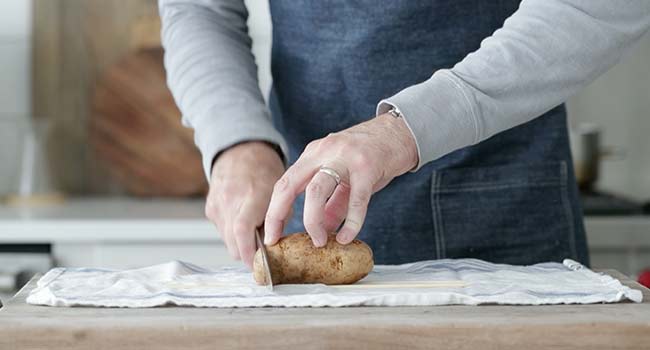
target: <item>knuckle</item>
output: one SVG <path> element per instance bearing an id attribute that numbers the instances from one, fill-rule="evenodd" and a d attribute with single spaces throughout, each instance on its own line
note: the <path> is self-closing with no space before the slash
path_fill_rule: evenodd
<path id="1" fill-rule="evenodd" d="M 334 133 L 330 133 L 320 141 L 320 146 L 324 148 L 330 148 L 333 146 L 338 144 L 340 140 L 340 136 L 338 134 Z"/>
<path id="2" fill-rule="evenodd" d="M 323 186 L 319 183 L 313 181 L 308 184 L 306 190 L 307 193 L 310 197 L 319 198 L 322 196 L 323 190 Z"/>
<path id="3" fill-rule="evenodd" d="M 216 220 L 218 218 L 218 214 L 219 214 L 217 206 L 215 205 L 210 201 L 208 201 L 205 206 L 204 211 L 205 216 L 212 221 Z"/>
<path id="4" fill-rule="evenodd" d="M 336 151 L 336 154 L 337 158 L 343 159 L 345 160 L 350 159 L 351 155 L 354 155 L 357 150 L 355 150 L 353 146 L 352 147 L 349 143 L 345 143 L 345 144 L 340 145 Z"/>
<path id="5" fill-rule="evenodd" d="M 332 137 L 330 136 L 326 136 L 325 138 L 321 139 L 320 144 L 320 146 L 324 148 L 328 148 L 332 146 L 334 143 L 334 141 Z"/>
<path id="6" fill-rule="evenodd" d="M 360 231 L 361 227 L 361 223 L 359 221 L 352 219 L 347 218 L 345 222 L 345 226 L 351 230 L 355 232 L 356 232 Z"/>
<path id="7" fill-rule="evenodd" d="M 305 148 L 305 152 L 309 152 L 308 153 L 312 152 L 318 148 L 319 140 L 314 140 L 310 142 L 309 142 Z"/>
<path id="8" fill-rule="evenodd" d="M 233 224 L 233 234 L 236 236 L 240 236 L 238 237 L 244 236 L 249 234 L 249 226 L 246 222 L 242 221 L 238 221 Z"/>
<path id="9" fill-rule="evenodd" d="M 355 193 L 355 195 L 350 198 L 350 204 L 349 202 L 350 207 L 355 208 L 362 208 L 366 206 L 370 199 L 370 193 L 365 191 L 361 191 L 363 192 Z"/>
<path id="10" fill-rule="evenodd" d="M 283 192 L 287 190 L 289 186 L 289 177 L 288 173 L 283 176 L 275 183 L 274 188 L 274 192 Z"/>
<path id="11" fill-rule="evenodd" d="M 358 153 L 353 153 L 355 154 L 352 159 L 352 164 L 356 169 L 360 169 L 364 170 L 369 168 L 371 166 L 372 162 L 372 161 L 369 156 L 368 157 L 365 153 L 357 152 Z"/>
<path id="12" fill-rule="evenodd" d="M 204 213 L 205 217 L 212 220 L 212 219 L 216 217 L 213 207 L 209 204 L 206 204 L 204 208 Z"/>
<path id="13" fill-rule="evenodd" d="M 362 208 L 365 206 L 365 202 L 359 199 L 352 199 L 349 204 L 350 207 L 353 208 L 357 209 Z"/>
<path id="14" fill-rule="evenodd" d="M 362 143 L 358 140 L 354 138 L 346 138 L 344 143 L 345 147 L 349 148 L 350 149 L 358 149 L 359 145 L 360 147 Z"/>
<path id="15" fill-rule="evenodd" d="M 238 197 L 239 191 L 238 186 L 232 183 L 226 183 L 219 188 L 220 197 L 225 201 L 228 202 L 233 200 Z"/>

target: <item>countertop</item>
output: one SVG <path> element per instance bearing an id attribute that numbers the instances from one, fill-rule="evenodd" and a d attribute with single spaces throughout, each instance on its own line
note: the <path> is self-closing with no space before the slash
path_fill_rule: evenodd
<path id="1" fill-rule="evenodd" d="M 306 348 L 379 349 L 411 348 L 416 349 L 525 349 L 529 350 L 553 348 L 570 349 L 646 349 L 650 343 L 650 291 L 614 271 L 605 271 L 629 286 L 643 290 L 645 303 L 535 306 L 469 306 L 399 307 L 208 309 L 169 307 L 146 309 L 58 308 L 26 305 L 25 298 L 35 284 L 35 278 L 0 311 L 0 349 L 150 349 L 211 349 L 215 348 L 278 349 Z"/>
<path id="2" fill-rule="evenodd" d="M 214 227 L 204 216 L 204 198 L 175 200 L 159 199 L 146 200 L 129 198 L 73 198 L 59 204 L 36 206 L 14 206 L 0 205 L 0 243 L 85 242 L 109 242 L 113 241 L 146 242 L 164 242 L 211 241 L 219 240 Z"/>
<path id="3" fill-rule="evenodd" d="M 0 243 L 87 242 L 109 242 L 113 241 L 144 242 L 172 242 L 213 241 L 218 240 L 214 227 L 204 216 L 204 198 L 171 200 L 159 199 L 146 200 L 119 198 L 72 198 L 59 205 L 27 207 L 0 205 Z M 606 216 L 584 217 L 590 248 L 599 247 L 650 247 L 650 216 Z"/>

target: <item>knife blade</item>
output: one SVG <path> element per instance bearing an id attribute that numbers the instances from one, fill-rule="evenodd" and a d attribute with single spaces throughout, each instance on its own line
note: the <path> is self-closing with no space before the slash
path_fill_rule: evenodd
<path id="1" fill-rule="evenodd" d="M 267 251 L 265 246 L 261 238 L 260 233 L 260 229 L 256 228 L 255 231 L 257 245 L 261 252 L 262 258 L 263 268 L 265 275 L 265 286 L 269 291 L 273 291 L 273 284 L 270 266 Z"/>

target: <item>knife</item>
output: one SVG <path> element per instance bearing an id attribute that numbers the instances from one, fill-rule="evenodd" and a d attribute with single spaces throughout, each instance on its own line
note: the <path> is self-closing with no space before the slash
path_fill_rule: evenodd
<path id="1" fill-rule="evenodd" d="M 255 231 L 257 245 L 261 252 L 262 258 L 263 269 L 265 274 L 265 280 L 264 278 L 266 289 L 273 292 L 273 284 L 270 266 L 267 251 L 265 246 L 261 238 L 260 233 L 260 229 L 256 228 Z"/>

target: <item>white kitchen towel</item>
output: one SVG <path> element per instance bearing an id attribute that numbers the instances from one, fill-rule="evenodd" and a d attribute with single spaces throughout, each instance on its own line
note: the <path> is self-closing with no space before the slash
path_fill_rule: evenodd
<path id="1" fill-rule="evenodd" d="M 395 266 L 379 265 L 357 287 L 333 287 L 319 284 L 303 285 L 277 285 L 272 292 L 254 283 L 251 273 L 243 268 L 224 268 L 212 271 L 187 263 L 178 261 L 137 269 L 119 271 L 88 268 L 54 268 L 42 277 L 26 300 L 30 304 L 58 306 L 145 307 L 169 305 L 204 307 L 262 307 L 267 306 L 290 307 L 395 306 L 420 306 L 462 304 L 475 305 L 488 303 L 526 305 L 559 304 L 580 304 L 622 301 L 626 298 L 636 302 L 642 302 L 642 293 L 623 285 L 617 280 L 607 275 L 594 272 L 573 260 L 566 260 L 562 263 L 545 263 L 529 266 L 516 266 L 490 263 L 474 259 L 425 261 Z M 394 284 L 413 284 L 405 289 Z"/>

